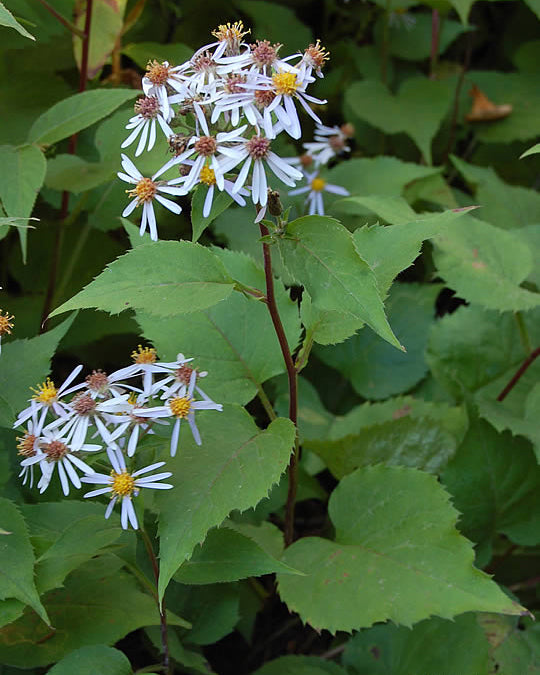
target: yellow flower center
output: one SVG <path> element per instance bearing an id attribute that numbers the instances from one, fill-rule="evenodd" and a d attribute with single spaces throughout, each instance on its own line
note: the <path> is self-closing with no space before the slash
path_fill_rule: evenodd
<path id="1" fill-rule="evenodd" d="M 31 397 L 35 400 L 48 405 L 55 401 L 57 396 L 57 390 L 55 386 L 53 381 L 48 377 L 47 380 L 35 388 L 30 388 L 35 394 Z"/>
<path id="2" fill-rule="evenodd" d="M 200 172 L 200 182 L 204 183 L 209 186 L 216 185 L 215 173 L 212 168 L 205 165 L 202 168 Z"/>
<path id="3" fill-rule="evenodd" d="M 132 352 L 131 356 L 134 362 L 138 364 L 150 364 L 155 363 L 157 357 L 157 353 L 155 349 L 150 347 L 144 347 L 144 348 L 140 345 L 138 345 L 138 349 Z"/>
<path id="4" fill-rule="evenodd" d="M 218 39 L 221 42 L 225 40 L 232 44 L 241 42 L 244 35 L 248 34 L 251 30 L 244 31 L 244 27 L 242 21 L 238 21 L 231 25 L 230 23 L 219 25 L 216 30 L 212 31 L 212 35 Z"/>
<path id="5" fill-rule="evenodd" d="M 112 495 L 115 496 L 123 496 L 121 497 L 130 496 L 135 490 L 135 480 L 129 473 L 125 471 L 119 474 L 111 470 L 111 477 L 113 478 L 112 487 Z"/>
<path id="6" fill-rule="evenodd" d="M 321 191 L 325 188 L 326 182 L 325 180 L 319 177 L 317 177 L 312 180 L 311 185 L 311 189 L 314 191 Z"/>
<path id="7" fill-rule="evenodd" d="M 37 437 L 34 435 L 27 432 L 23 437 L 17 437 L 17 442 L 18 454 L 27 457 L 34 456 L 36 453 L 34 449 L 34 445 Z"/>
<path id="8" fill-rule="evenodd" d="M 131 392 L 128 397 L 128 398 L 127 402 L 132 406 L 136 406 L 137 402 L 137 393 L 135 392 Z"/>
<path id="9" fill-rule="evenodd" d="M 167 81 L 170 75 L 170 66 L 166 65 L 155 60 L 148 62 L 146 70 L 147 71 L 145 76 L 155 85 L 164 85 Z"/>
<path id="10" fill-rule="evenodd" d="M 125 191 L 131 196 L 137 198 L 139 205 L 143 203 L 152 201 L 157 191 L 157 184 L 149 178 L 144 177 L 139 181 L 134 189 Z"/>
<path id="11" fill-rule="evenodd" d="M 14 316 L 10 316 L 6 310 L 5 314 L 2 314 L 2 310 L 0 310 L 0 335 L 7 334 L 11 334 L 11 329 L 13 328 L 13 324 L 11 322 L 14 318 Z"/>
<path id="12" fill-rule="evenodd" d="M 273 75 L 272 78 L 274 84 L 276 88 L 277 93 L 290 96 L 294 95 L 300 84 L 296 80 L 296 74 L 289 72 L 281 72 Z"/>
<path id="13" fill-rule="evenodd" d="M 186 418 L 191 408 L 191 404 L 192 400 L 186 397 L 179 397 L 172 399 L 169 403 L 170 407 L 173 415 L 178 418 Z"/>

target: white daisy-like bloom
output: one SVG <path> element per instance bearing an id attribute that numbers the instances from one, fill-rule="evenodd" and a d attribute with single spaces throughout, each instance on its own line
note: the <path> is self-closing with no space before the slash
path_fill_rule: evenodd
<path id="1" fill-rule="evenodd" d="M 212 401 L 197 384 L 198 380 L 207 376 L 208 371 L 200 371 L 186 364 L 194 359 L 186 359 L 182 353 L 179 353 L 176 361 L 168 364 L 162 363 L 162 366 L 168 365 L 170 375 L 155 383 L 152 389 L 151 395 L 153 396 L 162 391 L 160 398 L 165 400 L 174 396 L 184 396 L 190 383 L 193 372 L 196 372 L 194 390 L 205 400 Z"/>
<path id="2" fill-rule="evenodd" d="M 69 386 L 81 371 L 83 366 L 79 364 L 70 374 L 61 386 L 57 389 L 53 381 L 49 377 L 43 383 L 32 389 L 34 395 L 29 399 L 30 405 L 20 413 L 13 427 L 14 429 L 39 414 L 38 421 L 33 432 L 39 435 L 43 427 L 48 413 L 52 412 L 58 417 L 64 417 L 67 413 L 67 406 L 61 399 L 71 393 L 84 387 L 86 383 L 80 383 L 72 387 Z"/>
<path id="3" fill-rule="evenodd" d="M 329 160 L 343 152 L 350 152 L 350 147 L 346 144 L 348 140 L 354 133 L 354 129 L 351 124 L 346 124 L 341 127 L 335 126 L 331 127 L 319 124 L 316 127 L 313 142 L 304 143 L 303 146 L 306 151 L 314 160 L 318 166 L 327 164 Z"/>
<path id="4" fill-rule="evenodd" d="M 320 78 L 324 77 L 322 70 L 326 61 L 329 59 L 329 54 L 320 43 L 318 38 L 315 44 L 310 44 L 308 48 L 306 48 L 300 64 L 298 64 L 299 69 L 309 77 L 314 70 L 316 74 Z"/>
<path id="5" fill-rule="evenodd" d="M 338 195 L 345 196 L 349 196 L 349 191 L 342 187 L 337 185 L 329 184 L 316 173 L 306 173 L 305 175 L 308 185 L 288 192 L 290 196 L 309 193 L 306 200 L 309 215 L 325 215 L 322 193 L 327 192 Z"/>
<path id="6" fill-rule="evenodd" d="M 272 44 L 267 40 L 257 40 L 255 44 L 250 45 L 248 49 L 235 56 L 228 57 L 224 56 L 218 60 L 217 73 L 222 74 L 236 72 L 241 69 L 247 69 L 248 71 L 271 75 L 272 70 L 279 71 L 284 71 L 299 72 L 297 68 L 288 63 L 290 60 L 301 57 L 301 53 L 297 53 L 284 58 L 279 58 L 278 54 L 279 50 L 283 45 L 279 44 Z"/>
<path id="7" fill-rule="evenodd" d="M 86 474 L 93 474 L 95 470 L 77 456 L 78 452 L 96 452 L 102 449 L 102 445 L 84 444 L 76 452 L 57 429 L 50 430 L 44 429 L 38 441 L 38 449 L 35 455 L 29 457 L 21 462 L 21 467 L 31 466 L 39 463 L 42 473 L 38 486 L 41 494 L 46 490 L 52 478 L 56 466 L 65 497 L 69 494 L 69 485 L 70 481 L 76 488 L 81 488 L 81 482 L 75 468 Z"/>
<path id="8" fill-rule="evenodd" d="M 15 318 L 12 314 L 11 316 L 6 310 L 3 314 L 3 310 L 0 310 L 0 354 L 1 352 L 1 340 L 2 336 L 7 334 L 11 334 L 11 329 L 15 326 L 11 321 Z"/>
<path id="9" fill-rule="evenodd" d="M 36 456 L 39 452 L 39 435 L 37 432 L 38 426 L 37 412 L 27 423 L 27 427 L 23 437 L 17 437 L 17 443 L 18 455 L 26 459 Z M 32 488 L 34 480 L 34 464 L 22 466 L 22 471 L 18 474 L 21 479 L 24 486 L 29 480 L 29 487 Z"/>
<path id="10" fill-rule="evenodd" d="M 145 396 L 149 396 L 153 385 L 153 376 L 157 373 L 169 373 L 168 365 L 157 361 L 157 353 L 155 349 L 151 347 L 143 347 L 138 344 L 138 348 L 131 353 L 134 363 L 116 372 L 117 375 L 124 379 L 137 375 L 141 375 L 143 379 L 143 388 L 142 392 Z"/>
<path id="11" fill-rule="evenodd" d="M 172 115 L 170 108 L 168 86 L 183 95 L 188 96 L 186 85 L 178 75 L 181 66 L 172 67 L 167 61 L 160 63 L 155 60 L 148 62 L 146 74 L 142 79 L 142 86 L 145 96 L 151 96 L 156 97 L 159 103 L 165 119 L 169 121 Z"/>
<path id="12" fill-rule="evenodd" d="M 137 114 L 129 120 L 126 129 L 133 130 L 126 140 L 122 143 L 121 148 L 125 148 L 131 145 L 140 136 L 139 142 L 135 152 L 136 157 L 142 154 L 145 148 L 149 151 L 154 147 L 156 140 L 156 123 L 160 127 L 166 138 L 175 134 L 168 123 L 172 117 L 172 110 L 169 109 L 169 114 L 165 117 L 159 99 L 155 96 L 145 96 L 136 102 L 134 108 Z"/>
<path id="13" fill-rule="evenodd" d="M 121 499 L 121 527 L 127 530 L 130 523 L 133 529 L 138 529 L 137 517 L 132 502 L 132 498 L 137 496 L 141 488 L 162 489 L 171 489 L 173 485 L 159 482 L 171 476 L 172 472 L 166 472 L 150 475 L 143 475 L 163 466 L 166 462 L 159 462 L 138 470 L 132 473 L 128 471 L 121 451 L 107 448 L 107 453 L 113 469 L 110 474 L 94 473 L 90 476 L 86 476 L 81 479 L 83 483 L 89 483 L 106 486 L 89 492 L 84 495 L 85 499 L 104 494 L 110 493 L 111 498 L 105 513 L 105 519 L 109 518 L 118 499 Z"/>
<path id="14" fill-rule="evenodd" d="M 67 412 L 66 416 L 58 419 L 46 426 L 43 431 L 57 429 L 61 435 L 70 446 L 73 451 L 77 451 L 84 445 L 89 428 L 93 423 L 104 440 L 109 436 L 108 432 L 103 421 L 104 415 L 112 415 L 129 411 L 130 407 L 128 402 L 129 394 L 124 394 L 106 399 L 98 402 L 89 392 L 81 392 L 73 398 L 71 402 L 66 406 Z"/>
<path id="15" fill-rule="evenodd" d="M 202 136 L 194 136 L 189 140 L 187 149 L 179 155 L 168 161 L 160 171 L 164 172 L 178 164 L 192 165 L 187 175 L 180 178 L 176 178 L 169 181 L 170 185 L 183 184 L 184 193 L 189 192 L 200 179 L 201 172 L 204 167 L 211 168 L 219 190 L 225 190 L 223 166 L 227 165 L 230 160 L 241 160 L 242 154 L 239 148 L 228 144 L 242 140 L 241 135 L 247 128 L 247 124 L 230 132 L 219 132 L 215 137 L 210 135 Z M 197 153 L 196 159 L 189 163 L 185 160 Z"/>
<path id="16" fill-rule="evenodd" d="M 129 378 L 125 373 L 126 368 L 108 374 L 100 369 L 92 371 L 85 379 L 87 391 L 93 398 L 97 399 L 115 397 L 125 394 L 127 390 L 136 392 L 140 392 L 140 389 L 122 381 Z M 134 372 L 130 377 L 133 377 L 139 373 Z"/>
<path id="17" fill-rule="evenodd" d="M 164 166 L 150 178 L 143 177 L 133 163 L 126 155 L 122 154 L 122 167 L 126 173 L 118 172 L 118 178 L 135 185 L 135 188 L 127 192 L 134 198 L 123 211 L 122 216 L 127 218 L 139 205 L 143 206 L 140 230 L 141 236 L 148 227 L 152 241 L 158 240 L 156 221 L 153 204 L 154 199 L 175 214 L 181 213 L 181 206 L 162 196 L 160 192 L 172 195 L 181 195 L 186 193 L 183 188 L 171 186 L 169 181 L 155 181 L 168 167 Z"/>
<path id="18" fill-rule="evenodd" d="M 260 135 L 256 135 L 245 141 L 240 149 L 241 155 L 241 161 L 245 160 L 236 180 L 232 192 L 238 193 L 246 182 L 250 169 L 253 163 L 253 169 L 251 185 L 253 203 L 266 206 L 268 185 L 263 161 L 265 162 L 276 176 L 287 185 L 294 187 L 296 181 L 302 179 L 302 173 L 272 151 L 270 140 Z M 231 169 L 239 163 L 231 160 L 230 166 L 224 168 L 227 170 Z"/>
<path id="19" fill-rule="evenodd" d="M 138 409 L 133 412 L 138 416 L 151 419 L 166 418 L 176 418 L 171 437 L 171 456 L 175 456 L 177 451 L 181 421 L 186 418 L 189 425 L 194 439 L 197 445 L 202 445 L 200 434 L 195 422 L 195 411 L 200 410 L 213 410 L 222 411 L 222 405 L 215 402 L 208 398 L 202 401 L 194 400 L 193 395 L 197 376 L 197 372 L 193 369 L 188 387 L 183 396 L 176 396 L 168 400 L 165 405 L 146 409 Z"/>

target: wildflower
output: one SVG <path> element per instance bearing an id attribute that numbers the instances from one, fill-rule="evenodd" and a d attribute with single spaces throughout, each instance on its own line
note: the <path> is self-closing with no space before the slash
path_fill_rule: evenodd
<path id="1" fill-rule="evenodd" d="M 84 444 L 75 450 L 66 440 L 58 430 L 44 430 L 38 441 L 38 451 L 34 454 L 21 462 L 21 466 L 25 467 L 39 463 L 42 473 L 38 486 L 40 493 L 44 492 L 50 483 L 55 467 L 57 467 L 62 489 L 65 496 L 69 495 L 69 481 L 77 488 L 81 488 L 81 482 L 74 466 L 86 474 L 93 474 L 94 470 L 77 456 L 74 452 L 93 452 L 101 450 L 101 445 Z"/>
<path id="2" fill-rule="evenodd" d="M 159 364 L 163 367 L 168 369 L 170 374 L 166 377 L 155 384 L 152 390 L 153 395 L 162 390 L 161 398 L 164 400 L 173 396 L 184 396 L 189 385 L 192 375 L 195 371 L 195 381 L 194 390 L 198 392 L 201 397 L 208 401 L 212 401 L 200 388 L 196 382 L 201 378 L 208 376 L 208 371 L 200 371 L 187 364 L 193 359 L 186 359 L 182 353 L 178 353 L 176 362 L 164 363 Z"/>
<path id="3" fill-rule="evenodd" d="M 195 422 L 195 410 L 215 410 L 222 411 L 222 405 L 214 402 L 207 397 L 204 401 L 194 400 L 193 395 L 197 376 L 197 372 L 194 369 L 191 374 L 189 384 L 186 391 L 180 395 L 170 398 L 165 405 L 146 409 L 137 409 L 133 412 L 139 416 L 154 419 L 164 417 L 177 419 L 172 430 L 171 443 L 171 456 L 174 457 L 177 451 L 180 428 L 182 419 L 187 419 L 190 426 L 193 437 L 197 445 L 202 445 L 201 437 Z"/>
<path id="4" fill-rule="evenodd" d="M 0 354 L 1 352 L 1 337 L 6 334 L 11 335 L 11 329 L 15 326 L 12 322 L 14 316 L 9 314 L 7 311 L 2 315 L 2 310 L 0 310 Z"/>
<path id="5" fill-rule="evenodd" d="M 164 118 L 169 120 L 171 114 L 169 102 L 169 94 L 167 87 L 171 87 L 180 93 L 185 94 L 186 88 L 182 81 L 178 76 L 179 67 L 173 67 L 166 61 L 160 63 L 155 60 L 148 62 L 146 73 L 142 80 L 142 87 L 145 95 L 156 97 L 162 109 Z"/>
<path id="6" fill-rule="evenodd" d="M 308 48 L 305 51 L 300 66 L 309 77 L 314 69 L 317 75 L 320 78 L 324 77 L 322 70 L 325 63 L 329 58 L 329 52 L 320 44 L 320 40 L 316 40 L 316 44 L 310 44 Z"/>
<path id="7" fill-rule="evenodd" d="M 36 433 L 38 424 L 37 416 L 35 413 L 31 420 L 28 421 L 26 431 L 22 437 L 17 437 L 17 443 L 18 455 L 25 459 L 36 456 L 39 451 L 39 437 Z M 29 487 L 32 488 L 34 480 L 34 464 L 22 466 L 19 477 L 23 479 L 23 485 L 26 485 L 29 478 Z"/>
<path id="8" fill-rule="evenodd" d="M 122 216 L 127 217 L 142 203 L 143 207 L 140 230 L 141 235 L 149 228 L 151 239 L 156 241 L 158 237 L 153 203 L 155 199 L 173 213 L 179 214 L 182 210 L 180 206 L 159 194 L 159 192 L 174 195 L 184 194 L 184 189 L 171 186 L 169 181 L 156 181 L 155 179 L 166 170 L 167 165 L 161 169 L 151 178 L 143 177 L 128 157 L 122 154 L 122 167 L 126 173 L 118 172 L 118 177 L 127 182 L 135 185 L 134 189 L 127 191 L 133 199 L 123 211 Z"/>
<path id="9" fill-rule="evenodd" d="M 113 469 L 109 475 L 94 472 L 91 476 L 86 476 L 81 479 L 83 483 L 92 483 L 106 486 L 86 493 L 83 497 L 88 498 L 108 493 L 112 494 L 111 499 L 105 513 L 105 519 L 109 518 L 117 500 L 121 498 L 121 524 L 123 529 L 128 529 L 128 522 L 134 529 L 138 529 L 138 520 L 132 502 L 133 496 L 137 496 L 141 488 L 168 489 L 174 487 L 170 484 L 158 482 L 171 476 L 172 472 L 165 472 L 142 477 L 140 476 L 163 466 L 165 462 L 159 462 L 133 472 L 128 472 L 123 455 L 119 450 L 107 449 L 107 453 Z"/>
<path id="10" fill-rule="evenodd" d="M 336 126 L 330 127 L 324 125 L 318 124 L 315 129 L 314 142 L 303 143 L 304 148 L 317 165 L 322 165 L 327 164 L 329 160 L 343 152 L 350 152 L 350 147 L 346 144 L 348 139 L 354 135 L 354 127 L 350 124 L 345 124 L 340 127 Z"/>
<path id="11" fill-rule="evenodd" d="M 216 175 L 213 169 L 206 164 L 200 169 L 198 181 L 201 184 L 206 185 L 208 189 L 206 195 L 203 207 L 203 217 L 208 217 L 212 208 L 214 193 L 215 195 L 215 187 L 217 182 Z M 237 193 L 233 192 L 234 184 L 231 180 L 223 179 L 223 191 L 227 192 L 232 199 L 241 206 L 245 206 L 246 202 L 243 197 L 249 194 L 246 189 L 242 189 Z M 189 175 L 193 161 L 187 160 L 182 165 L 189 169 L 186 175 Z M 219 184 L 217 186 L 219 191 Z"/>
<path id="12" fill-rule="evenodd" d="M 324 210 L 324 204 L 322 196 L 323 191 L 347 197 L 350 193 L 344 188 L 340 186 L 329 184 L 315 172 L 311 174 L 307 173 L 305 175 L 308 185 L 288 192 L 290 196 L 308 193 L 306 201 L 309 207 L 308 211 L 309 215 L 317 214 L 323 216 L 325 215 Z"/>
<path id="13" fill-rule="evenodd" d="M 162 111 L 159 99 L 155 96 L 148 96 L 139 99 L 135 104 L 135 111 L 137 114 L 129 120 L 126 129 L 134 129 L 128 137 L 122 144 L 120 148 L 125 148 L 129 146 L 140 136 L 139 142 L 134 156 L 138 157 L 144 150 L 146 145 L 149 152 L 155 146 L 156 136 L 156 120 L 167 139 L 174 134 L 168 123 L 173 115 L 171 110 L 166 118 Z"/>

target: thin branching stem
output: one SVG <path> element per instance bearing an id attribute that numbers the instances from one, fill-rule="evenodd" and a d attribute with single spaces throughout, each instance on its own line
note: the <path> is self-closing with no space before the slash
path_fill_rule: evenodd
<path id="1" fill-rule="evenodd" d="M 275 294 L 270 245 L 263 242 L 263 252 L 266 287 L 267 304 L 285 363 L 288 378 L 289 392 L 289 417 L 296 427 L 297 423 L 297 408 L 298 404 L 297 383 L 297 372 L 288 343 L 278 309 Z M 288 469 L 288 476 L 289 480 L 286 507 L 284 533 L 285 546 L 289 546 L 294 541 L 294 517 L 298 477 L 298 468 L 299 452 L 298 435 L 297 433 L 294 448 Z M 259 223 L 261 237 L 269 237 L 268 229 L 263 223 Z"/>
<path id="2" fill-rule="evenodd" d="M 82 39 L 85 37 L 85 32 L 77 28 L 74 24 L 69 21 L 64 17 L 47 2 L 47 0 L 38 0 L 54 17 L 72 33 L 76 35 Z"/>
<path id="3" fill-rule="evenodd" d="M 503 401 L 529 367 L 540 354 L 540 347 L 532 351 L 519 368 L 511 379 L 498 396 L 496 400 L 500 402 Z"/>

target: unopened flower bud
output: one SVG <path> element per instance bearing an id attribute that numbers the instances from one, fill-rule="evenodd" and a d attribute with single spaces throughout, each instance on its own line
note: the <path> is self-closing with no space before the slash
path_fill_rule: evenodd
<path id="1" fill-rule="evenodd" d="M 268 188 L 268 210 L 271 215 L 276 217 L 282 215 L 283 209 L 280 199 L 280 195 L 278 191 Z"/>
<path id="2" fill-rule="evenodd" d="M 354 137 L 355 133 L 355 128 L 353 124 L 347 122 L 347 123 L 342 124 L 340 128 L 342 132 L 347 138 L 351 138 Z"/>

